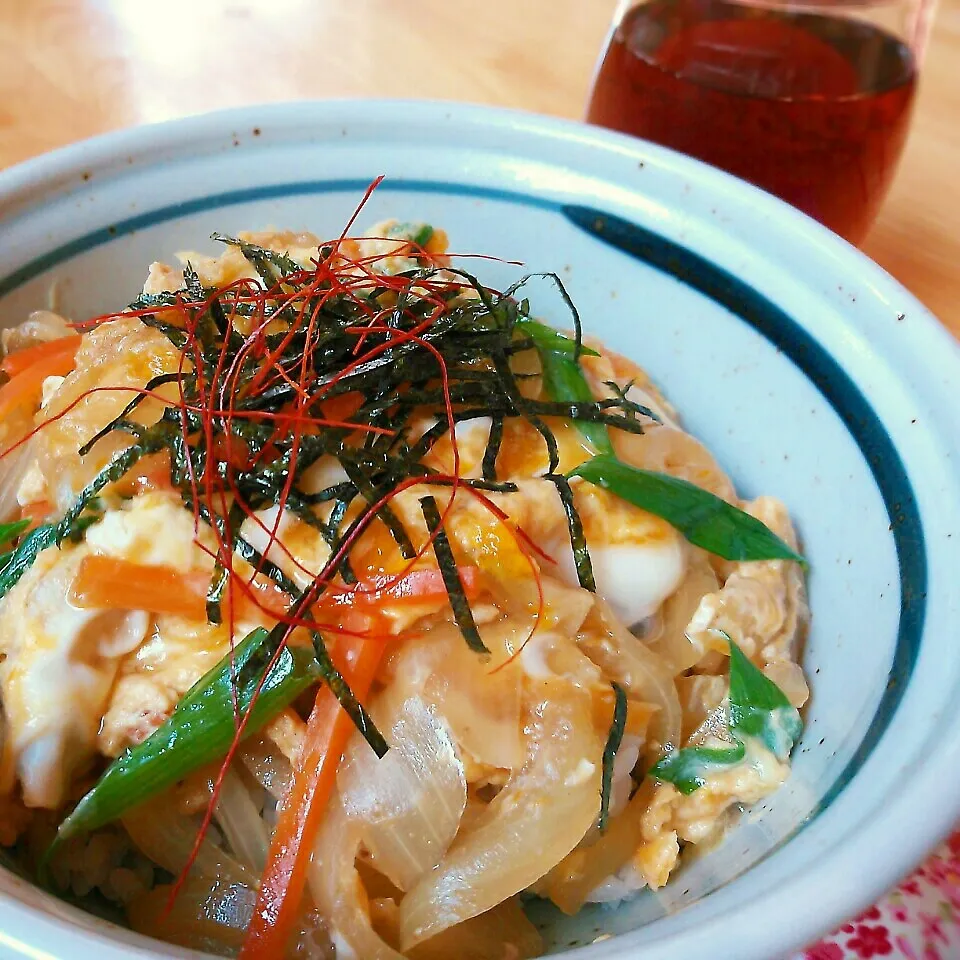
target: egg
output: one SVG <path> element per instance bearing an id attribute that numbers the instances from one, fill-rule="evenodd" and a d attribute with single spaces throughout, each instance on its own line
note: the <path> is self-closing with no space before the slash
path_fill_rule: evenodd
<path id="1" fill-rule="evenodd" d="M 142 564 L 168 566 L 183 571 L 199 567 L 212 566 L 212 558 L 208 552 L 214 549 L 212 534 L 204 525 L 196 529 L 193 513 L 183 506 L 178 496 L 165 493 L 146 493 L 123 503 L 120 509 L 108 510 L 100 522 L 91 526 L 87 532 L 86 541 L 94 553 L 125 559 Z M 195 542 L 199 532 L 201 542 L 205 542 L 206 550 Z"/>
<path id="2" fill-rule="evenodd" d="M 299 479 L 298 488 L 306 494 L 310 495 L 318 493 L 332 486 L 348 481 L 349 477 L 338 460 L 329 454 L 321 457 L 303 471 Z"/>
<path id="3" fill-rule="evenodd" d="M 587 542 L 598 594 L 608 602 L 622 622 L 630 625 L 640 622 L 655 613 L 666 598 L 675 592 L 683 578 L 685 567 L 684 552 L 678 540 L 669 540 L 665 543 L 647 543 L 640 540 L 632 544 L 597 545 Z M 563 579 L 572 585 L 578 582 L 576 568 L 572 551 L 568 545 L 558 547 L 560 572 Z"/>
<path id="4" fill-rule="evenodd" d="M 8 733 L 26 806 L 55 809 L 63 803 L 68 785 L 94 756 L 99 727 L 121 658 L 137 648 L 145 637 L 151 619 L 142 611 L 80 610 L 67 601 L 69 586 L 87 550 L 84 546 L 60 550 L 54 546 L 42 552 L 20 582 L 9 592 L 0 610 L 0 650 L 4 655 L 0 676 Z"/>
<path id="5" fill-rule="evenodd" d="M 459 476 L 474 479 L 482 477 L 482 464 L 492 427 L 492 418 L 485 416 L 460 421 L 455 424 L 454 431 L 459 459 Z M 446 473 L 453 473 L 454 465 L 451 439 L 448 431 L 436 442 L 428 455 L 424 458 L 424 462 Z M 425 425 L 423 432 L 439 421 L 431 417 L 433 423 Z"/>
<path id="6" fill-rule="evenodd" d="M 686 572 L 687 556 L 685 542 L 678 532 L 665 521 L 593 485 L 575 480 L 572 485 L 588 548 L 598 594 L 609 603 L 623 623 L 631 625 L 647 618 L 657 611 L 665 599 L 677 590 Z M 552 542 L 547 551 L 557 561 L 557 573 L 564 582 L 574 585 L 578 583 L 576 565 L 568 534 L 565 530 L 563 536 Z"/>
<path id="7" fill-rule="evenodd" d="M 330 556 L 330 548 L 319 532 L 312 526 L 299 520 L 288 511 L 281 511 L 279 506 L 273 505 L 247 518 L 241 527 L 241 537 L 283 571 L 302 590 L 311 584 L 323 568 Z"/>

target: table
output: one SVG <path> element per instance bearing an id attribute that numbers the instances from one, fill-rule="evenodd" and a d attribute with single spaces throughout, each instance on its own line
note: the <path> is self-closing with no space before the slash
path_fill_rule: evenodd
<path id="1" fill-rule="evenodd" d="M 0 0 L 0 167 L 109 129 L 253 102 L 347 96 L 430 97 L 505 105 L 574 118 L 582 113 L 595 58 L 602 45 L 616 0 L 180 0 Z M 960 336 L 960 187 L 955 169 L 960 156 L 960 84 L 954 82 L 955 63 L 960 54 L 960 0 L 941 0 L 923 73 L 915 121 L 903 164 L 881 217 L 865 245 L 866 250 Z"/>

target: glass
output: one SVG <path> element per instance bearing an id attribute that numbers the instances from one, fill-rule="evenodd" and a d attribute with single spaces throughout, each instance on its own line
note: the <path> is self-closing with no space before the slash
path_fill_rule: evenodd
<path id="1" fill-rule="evenodd" d="M 650 0 L 621 4 L 607 46 L 598 67 L 587 112 L 587 121 L 639 136 L 702 159 L 780 196 L 854 243 L 862 242 L 888 189 L 905 142 L 915 94 L 917 73 L 932 14 L 931 0 Z"/>

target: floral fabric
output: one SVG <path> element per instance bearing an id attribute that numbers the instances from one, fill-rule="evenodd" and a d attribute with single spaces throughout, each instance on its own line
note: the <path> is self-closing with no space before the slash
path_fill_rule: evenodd
<path id="1" fill-rule="evenodd" d="M 859 917 L 845 924 L 831 935 L 812 945 L 790 960 L 872 960 L 877 957 L 892 960 L 960 960 L 960 829 L 920 867 L 893 891 Z"/>

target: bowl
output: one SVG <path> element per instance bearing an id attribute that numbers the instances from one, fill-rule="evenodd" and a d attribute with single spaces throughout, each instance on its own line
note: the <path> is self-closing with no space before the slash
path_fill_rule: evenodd
<path id="1" fill-rule="evenodd" d="M 960 362 L 953 338 L 901 287 L 848 244 L 774 198 L 707 166 L 643 142 L 583 125 L 508 111 L 431 103 L 325 102 L 250 108 L 110 134 L 34 160 L 0 175 L 3 245 L 0 251 L 0 321 L 9 326 L 55 297 L 59 309 L 77 319 L 120 308 L 137 294 L 148 264 L 184 248 L 204 249 L 209 234 L 274 226 L 337 235 L 376 175 L 388 177 L 368 201 L 361 223 L 392 216 L 441 224 L 456 251 L 487 253 L 562 275 L 590 331 L 645 366 L 747 496 L 766 491 L 784 499 L 800 529 L 808 559 L 813 625 L 804 659 L 813 692 L 791 779 L 784 788 L 741 818 L 717 848 L 687 864 L 666 888 L 614 907 L 590 907 L 571 919 L 533 905 L 553 949 L 595 960 L 642 956 L 647 960 L 699 956 L 759 960 L 781 957 L 864 907 L 912 867 L 951 827 L 960 811 L 960 661 L 954 649 L 960 602 L 960 429 L 953 413 Z M 10 956 L 96 958 L 188 956 L 91 917 L 4 871 L 0 876 L 0 948 Z M 474 266 L 487 284 L 505 283 L 519 272 L 511 263 L 480 260 Z"/>

